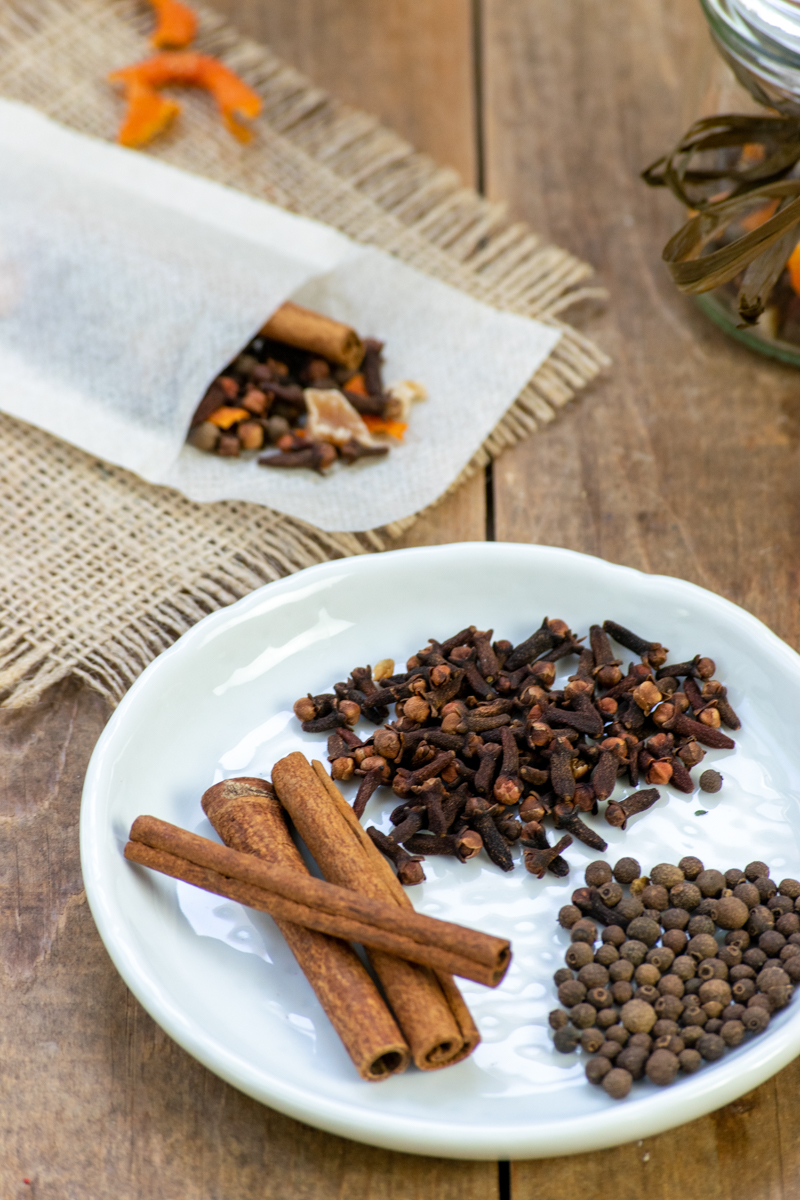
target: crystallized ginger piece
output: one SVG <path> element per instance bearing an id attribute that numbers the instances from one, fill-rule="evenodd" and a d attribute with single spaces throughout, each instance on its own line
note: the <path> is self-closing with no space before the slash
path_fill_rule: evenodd
<path id="1" fill-rule="evenodd" d="M 308 388 L 303 391 L 307 408 L 306 436 L 310 439 L 327 442 L 341 446 L 352 440 L 371 447 L 375 443 L 361 416 L 342 393 L 335 389 L 320 389 Z"/>

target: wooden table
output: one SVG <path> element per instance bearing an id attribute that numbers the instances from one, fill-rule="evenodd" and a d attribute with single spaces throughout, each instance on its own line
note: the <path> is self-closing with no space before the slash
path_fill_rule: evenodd
<path id="1" fill-rule="evenodd" d="M 562 545 L 642 569 L 686 577 L 745 606 L 796 648 L 800 646 L 798 528 L 800 375 L 756 357 L 727 340 L 672 288 L 659 261 L 661 247 L 678 220 L 674 201 L 641 185 L 637 173 L 678 135 L 698 111 L 697 86 L 709 49 L 696 0 L 435 0 L 219 0 L 219 8 L 338 96 L 378 113 L 416 144 L 530 221 L 542 234 L 593 262 L 611 297 L 606 310 L 573 314 L 615 359 L 613 369 L 547 429 L 505 456 L 413 529 L 406 545 L 488 538 Z M 80 791 L 86 762 L 109 713 L 98 696 L 68 680 L 30 712 L 0 711 L 0 1198 L 211 1200 L 535 1200 L 696 1200 L 775 1200 L 800 1196 L 800 1150 L 793 1123 L 800 1083 L 797 1063 L 740 1101 L 674 1132 L 599 1153 L 511 1164 L 452 1162 L 378 1151 L 310 1129 L 257 1104 L 214 1077 L 169 1040 L 126 991 L 98 938 L 82 892 L 77 835 Z"/>

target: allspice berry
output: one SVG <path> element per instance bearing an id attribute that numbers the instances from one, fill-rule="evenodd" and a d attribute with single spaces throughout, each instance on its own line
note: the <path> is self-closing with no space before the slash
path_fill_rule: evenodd
<path id="1" fill-rule="evenodd" d="M 662 945 L 670 949 L 674 954 L 678 955 L 684 952 L 688 939 L 686 934 L 682 929 L 667 929 L 662 938 Z"/>
<path id="2" fill-rule="evenodd" d="M 662 912 L 669 907 L 669 893 L 665 887 L 658 885 L 650 884 L 644 889 L 639 898 L 646 908 L 656 909 Z"/>
<path id="3" fill-rule="evenodd" d="M 648 1033 L 657 1020 L 657 1015 L 653 1007 L 649 1004 L 634 998 L 623 1005 L 621 1012 L 621 1020 L 625 1028 L 632 1033 L 644 1032 Z"/>
<path id="4" fill-rule="evenodd" d="M 580 1039 L 581 1048 L 586 1052 L 593 1055 L 599 1051 L 605 1040 L 604 1034 L 599 1030 L 595 1028 L 587 1028 L 582 1031 Z"/>
<path id="5" fill-rule="evenodd" d="M 589 1059 L 586 1064 L 585 1072 L 589 1082 L 598 1085 L 602 1082 L 604 1078 L 612 1069 L 612 1064 L 607 1057 L 599 1056 Z"/>
<path id="6" fill-rule="evenodd" d="M 621 884 L 629 884 L 641 875 L 641 869 L 639 864 L 634 858 L 623 858 L 618 861 L 613 869 L 613 877 Z"/>
<path id="7" fill-rule="evenodd" d="M 670 902 L 672 906 L 684 909 L 690 912 L 696 908 L 700 903 L 702 899 L 702 895 L 698 887 L 692 882 L 685 881 L 677 884 L 670 889 Z"/>
<path id="8" fill-rule="evenodd" d="M 575 942 L 570 945 L 565 954 L 565 961 L 569 967 L 575 970 L 579 970 L 586 965 L 593 962 L 594 954 L 592 947 L 587 942 Z"/>
<path id="9" fill-rule="evenodd" d="M 780 986 L 790 983 L 788 975 L 781 967 L 764 967 L 763 971 L 759 971 L 756 978 L 756 984 L 760 991 L 768 991 L 772 988 L 780 988 Z"/>
<path id="10" fill-rule="evenodd" d="M 760 877 L 769 877 L 770 872 L 768 866 L 762 862 L 757 860 L 748 864 L 744 869 L 746 879 L 751 882 Z"/>
<path id="11" fill-rule="evenodd" d="M 694 882 L 699 889 L 704 897 L 718 897 L 726 885 L 724 876 L 717 870 L 705 870 L 699 874 Z"/>
<path id="12" fill-rule="evenodd" d="M 683 1072 L 688 1074 L 692 1074 L 696 1072 L 702 1064 L 702 1056 L 697 1050 L 687 1047 L 678 1056 L 680 1066 Z"/>
<path id="13" fill-rule="evenodd" d="M 557 1030 L 554 1036 L 554 1045 L 556 1050 L 562 1053 L 570 1053 L 574 1051 L 579 1041 L 580 1032 L 570 1024 Z"/>
<path id="14" fill-rule="evenodd" d="M 702 1005 L 706 1005 L 710 1002 L 718 1003 L 724 1006 L 731 1002 L 731 989 L 729 984 L 724 980 L 715 978 L 702 983 L 699 993 L 699 997 Z"/>
<path id="15" fill-rule="evenodd" d="M 723 778 L 721 774 L 716 771 L 711 769 L 707 769 L 701 773 L 699 780 L 699 786 L 704 792 L 711 793 L 716 793 L 721 789 Z"/>
<path id="16" fill-rule="evenodd" d="M 742 1021 L 738 1020 L 732 1020 L 724 1022 L 719 1032 L 726 1045 L 732 1048 L 738 1046 L 744 1038 L 746 1030 Z"/>
<path id="17" fill-rule="evenodd" d="M 742 929 L 747 924 L 747 920 L 750 915 L 750 910 L 744 900 L 740 900 L 734 896 L 722 896 L 722 900 L 717 900 L 717 907 L 716 922 L 720 929 Z"/>
<path id="18" fill-rule="evenodd" d="M 616 1065 L 628 1071 L 634 1080 L 640 1079 L 643 1075 L 645 1066 L 649 1053 L 649 1047 L 629 1045 L 622 1050 L 615 1061 Z"/>
<path id="19" fill-rule="evenodd" d="M 743 901 L 750 910 L 760 903 L 760 894 L 754 884 L 745 880 L 737 884 L 733 890 L 733 896 Z"/>
<path id="20" fill-rule="evenodd" d="M 555 1031 L 564 1028 L 569 1022 L 568 1013 L 563 1009 L 555 1009 L 549 1013 L 548 1019 L 550 1027 Z"/>
<path id="21" fill-rule="evenodd" d="M 651 883 L 662 886 L 669 890 L 675 887 L 679 884 L 684 881 L 685 876 L 681 867 L 671 864 L 663 863 L 655 866 L 650 873 L 650 877 Z"/>
<path id="22" fill-rule="evenodd" d="M 626 940 L 620 948 L 620 955 L 622 959 L 626 959 L 635 967 L 641 964 L 645 960 L 648 948 L 647 944 L 637 939 Z"/>
<path id="23" fill-rule="evenodd" d="M 702 1036 L 697 1043 L 696 1048 L 703 1058 L 709 1061 L 716 1061 L 723 1055 L 726 1045 L 722 1037 L 716 1034 L 707 1033 Z"/>
<path id="24" fill-rule="evenodd" d="M 609 971 L 601 964 L 590 961 L 586 965 L 581 967 L 578 973 L 578 980 L 587 988 L 605 987 L 609 980 Z"/>
<path id="25" fill-rule="evenodd" d="M 609 864 L 603 860 L 596 860 L 586 867 L 584 875 L 586 884 L 591 887 L 600 888 L 612 879 L 612 870 Z"/>
<path id="26" fill-rule="evenodd" d="M 686 856 L 680 860 L 678 866 L 687 880 L 692 881 L 704 870 L 704 865 L 700 859 L 693 856 Z"/>
<path id="27" fill-rule="evenodd" d="M 749 1006 L 742 1017 L 742 1022 L 749 1033 L 756 1034 L 763 1032 L 766 1028 L 770 1019 L 770 1013 L 765 1009 L 760 1007 L 749 1008 Z"/>
<path id="28" fill-rule="evenodd" d="M 717 950 L 717 943 L 714 937 L 709 934 L 700 934 L 691 938 L 687 946 L 687 954 L 698 961 L 706 958 L 715 957 Z"/>
<path id="29" fill-rule="evenodd" d="M 628 1071 L 614 1066 L 602 1079 L 602 1086 L 609 1096 L 614 1099 L 624 1099 L 630 1092 L 633 1080 L 631 1075 Z"/>
<path id="30" fill-rule="evenodd" d="M 673 1083 L 677 1075 L 680 1065 L 678 1056 L 666 1049 L 656 1049 L 648 1058 L 645 1069 L 648 1078 L 655 1084 L 659 1086 L 667 1086 Z"/>
<path id="31" fill-rule="evenodd" d="M 606 906 L 612 908 L 616 906 L 623 897 L 623 893 L 621 885 L 612 879 L 599 888 L 600 898 Z"/>
<path id="32" fill-rule="evenodd" d="M 645 916 L 640 916 L 631 921 L 627 927 L 628 941 L 635 941 L 644 942 L 647 948 L 655 945 L 661 934 L 660 925 L 654 920 Z"/>
<path id="33" fill-rule="evenodd" d="M 581 910 L 576 906 L 571 904 L 563 906 L 559 911 L 558 918 L 559 925 L 566 929 L 571 929 L 582 916 Z"/>
<path id="34" fill-rule="evenodd" d="M 566 1007 L 570 1008 L 582 1002 L 586 995 L 587 988 L 576 979 L 570 979 L 561 984 L 558 989 L 558 998 L 560 1003 Z"/>
<path id="35" fill-rule="evenodd" d="M 570 1020 L 575 1027 L 582 1030 L 594 1026 L 596 1021 L 596 1010 L 592 1005 L 587 1002 L 581 1002 L 572 1007 L 569 1011 Z"/>

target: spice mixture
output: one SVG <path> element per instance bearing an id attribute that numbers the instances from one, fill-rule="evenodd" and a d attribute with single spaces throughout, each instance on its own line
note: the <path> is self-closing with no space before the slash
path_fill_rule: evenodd
<path id="1" fill-rule="evenodd" d="M 426 398 L 425 389 L 412 381 L 403 381 L 385 389 L 381 369 L 382 343 L 374 338 L 361 339 L 350 327 L 289 302 L 281 307 L 240 355 L 210 386 L 195 412 L 187 441 L 198 449 L 232 458 L 246 451 L 271 451 L 258 459 L 259 465 L 278 469 L 304 468 L 323 473 L 339 460 L 349 465 L 360 459 L 386 455 L 392 442 L 402 441 L 412 404 Z"/>
<path id="2" fill-rule="evenodd" d="M 758 861 L 722 872 L 706 868 L 698 858 L 686 856 L 677 866 L 663 863 L 654 867 L 647 878 L 634 858 L 622 858 L 613 869 L 604 860 L 591 863 L 585 871 L 586 887 L 578 889 L 559 913 L 559 924 L 569 931 L 571 942 L 563 967 L 553 975 L 561 1005 L 549 1017 L 556 1049 L 567 1054 L 579 1047 L 592 1056 L 585 1065 L 587 1078 L 617 1100 L 628 1096 L 633 1082 L 645 1076 L 660 1087 L 673 1083 L 681 1071 L 690 1074 L 766 1028 L 773 1013 L 787 1006 L 800 975 L 800 880 L 786 879 L 776 886 L 765 863 Z"/>
<path id="3" fill-rule="evenodd" d="M 562 854 L 575 838 L 602 852 L 608 845 L 583 819 L 582 814 L 596 815 L 602 802 L 607 823 L 624 831 L 630 818 L 650 808 L 659 798 L 658 786 L 669 784 L 690 795 L 695 787 L 689 770 L 703 760 L 705 748 L 734 749 L 735 743 L 719 727 L 741 727 L 711 659 L 701 656 L 667 665 L 667 649 L 611 622 L 590 626 L 588 646 L 561 620 L 548 619 L 517 647 L 470 626 L 440 643 L 435 640 L 408 660 L 405 671 L 395 675 L 393 660 L 353 670 L 348 681 L 335 684 L 333 693 L 299 698 L 293 709 L 308 733 L 330 732 L 328 747 L 332 777 L 337 780 L 362 779 L 353 807 L 359 819 L 376 788 L 390 785 L 400 802 L 390 816 L 394 830 L 388 836 L 371 827 L 367 833 L 393 863 L 403 884 L 423 882 L 422 858 L 430 854 L 449 855 L 464 861 L 483 851 L 506 872 L 514 869 L 510 848 L 517 840 L 524 848 L 524 866 L 540 878 L 548 871 L 562 877 L 570 870 Z M 554 686 L 558 661 L 577 657 L 577 668 L 562 688 Z M 611 639 L 640 658 L 623 673 Z M 723 779 L 716 771 L 704 771 L 699 786 L 708 792 L 718 791 Z M 362 717 L 382 727 L 365 739 L 352 729 Z M 609 800 L 619 778 L 639 789 L 618 800 Z M 548 843 L 544 821 L 551 821 L 561 836 L 555 846 Z M 391 704 L 396 706 L 396 721 L 386 724 Z"/>

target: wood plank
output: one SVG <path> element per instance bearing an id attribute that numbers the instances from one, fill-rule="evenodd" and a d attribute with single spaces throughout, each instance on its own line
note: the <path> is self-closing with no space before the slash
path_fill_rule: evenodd
<path id="1" fill-rule="evenodd" d="M 87 1196 L 97 1200 L 280 1200 L 300 1196 L 323 1200 L 484 1200 L 496 1193 L 497 1169 L 494 1163 L 456 1163 L 378 1150 L 317 1131 L 268 1109 L 218 1079 L 172 1042 L 130 995 L 100 942 L 81 887 L 78 844 L 80 792 L 88 757 L 108 715 L 104 702 L 86 687 L 69 680 L 55 688 L 37 707 L 21 712 L 0 709 L 0 1147 L 0 1194 L 3 1198 Z"/>
<path id="2" fill-rule="evenodd" d="M 613 1196 L 615 1200 L 687 1200 L 688 1196 L 712 1200 L 791 1200 L 800 1195 L 797 1138 L 783 1116 L 782 1101 L 787 1114 L 795 1109 L 800 1079 L 800 1065 L 794 1063 L 774 1079 L 712 1114 L 653 1138 L 648 1138 L 600 1152 L 511 1164 L 512 1200 L 583 1200 L 596 1196 Z M 620 1107 L 620 1118 L 624 1121 L 624 1106 Z"/>
<path id="3" fill-rule="evenodd" d="M 215 7 L 230 17 L 241 31 L 269 45 L 276 53 L 341 100 L 372 113 L 409 140 L 414 147 L 431 155 L 441 165 L 453 167 L 466 182 L 474 184 L 477 168 L 472 41 L 472 8 L 470 0 L 395 0 L 390 4 L 377 0 L 303 0 L 264 4 L 263 0 L 218 0 Z"/>
<path id="4" fill-rule="evenodd" d="M 759 358 L 727 339 L 673 288 L 660 261 L 661 248 L 682 218 L 672 197 L 648 190 L 638 179 L 639 171 L 672 144 L 699 111 L 701 84 L 711 50 L 695 0 L 636 0 L 624 10 L 584 0 L 484 0 L 486 191 L 509 200 L 514 210 L 544 234 L 594 263 L 611 296 L 606 312 L 583 314 L 585 327 L 615 359 L 608 375 L 538 435 L 506 454 L 494 465 L 497 538 L 566 546 L 642 569 L 689 578 L 744 605 L 796 647 L 800 645 L 796 548 L 797 457 L 800 429 L 796 371 Z M 796 1062 L 749 1096 L 675 1131 L 603 1152 L 512 1165 L 513 1200 L 582 1200 L 587 1197 L 732 1200 L 737 1195 L 759 1200 L 800 1195 L 797 1142 L 785 1115 L 796 1110 L 800 1071 Z"/>
<path id="5" fill-rule="evenodd" d="M 495 467 L 497 538 L 567 546 L 648 571 L 685 577 L 728 597 L 752 611 L 794 646 L 800 645 L 796 543 L 797 457 L 800 427 L 797 371 L 757 356 L 727 338 L 673 287 L 660 260 L 661 249 L 682 218 L 672 196 L 645 188 L 637 173 L 674 142 L 699 109 L 696 99 L 682 100 L 683 79 L 696 83 L 712 50 L 695 0 L 637 0 L 624 11 L 588 0 L 485 0 L 486 187 L 541 232 L 595 264 L 612 297 L 605 311 L 585 324 L 615 360 L 611 371 L 544 431 L 503 456 Z"/>
<path id="6" fill-rule="evenodd" d="M 104 702 L 82 685 L 69 681 L 54 689 L 37 708 L 22 713 L 0 712 L 0 1138 L 0 1194 L 3 1198 L 89 1196 L 94 1200 L 285 1200 L 286 1196 L 322 1200 L 486 1200 L 497 1193 L 496 1163 L 458 1163 L 381 1151 L 317 1131 L 258 1104 L 215 1077 L 171 1041 L 128 993 L 99 940 L 81 886 L 78 847 L 78 817 L 81 785 L 89 755 L 108 715 Z M 275 0 L 268 6 L 240 0 L 218 6 L 247 32 L 270 37 L 276 50 L 344 98 L 388 118 L 419 145 L 473 179 L 475 155 L 468 0 L 445 0 L 431 12 L 422 0 L 404 0 L 391 8 L 354 0 L 347 4 Z M 481 476 L 421 521 L 400 544 L 424 544 L 484 536 L 484 482 Z"/>

